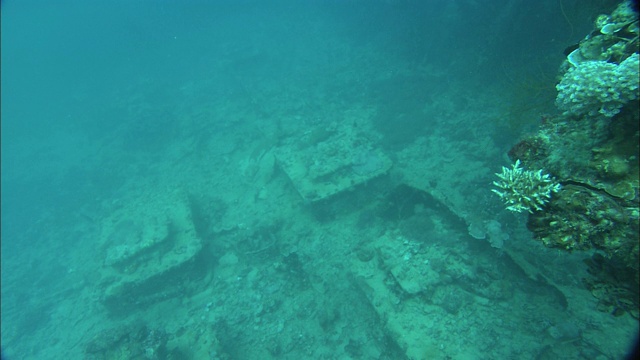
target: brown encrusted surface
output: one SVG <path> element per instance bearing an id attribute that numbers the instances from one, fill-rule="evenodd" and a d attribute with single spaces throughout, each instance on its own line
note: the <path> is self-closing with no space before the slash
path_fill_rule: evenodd
<path id="1" fill-rule="evenodd" d="M 638 104 L 632 104 L 614 119 L 568 119 L 563 117 L 547 118 L 539 132 L 522 140 L 508 153 L 513 160 L 520 159 L 529 169 L 544 169 L 553 175 L 565 188 L 554 196 L 546 211 L 532 215 L 529 226 L 546 245 L 568 249 L 586 249 L 594 247 L 611 252 L 619 248 L 618 239 L 593 240 L 593 236 L 600 236 L 606 228 L 613 232 L 634 233 L 638 215 L 638 139 L 638 110 L 629 108 Z M 571 225 L 571 230 L 557 231 L 563 222 Z M 565 236 L 570 236 L 576 240 L 566 240 Z M 629 238 L 635 241 L 636 235 Z"/>
<path id="2" fill-rule="evenodd" d="M 638 166 L 639 151 L 638 104 L 632 103 L 625 107 L 619 115 L 611 119 L 599 118 L 570 119 L 565 117 L 545 118 L 539 132 L 522 140 L 511 149 L 509 155 L 513 160 L 520 159 L 527 168 L 548 170 L 563 186 L 562 190 L 555 194 L 545 210 L 530 215 L 527 226 L 534 233 L 534 238 L 542 242 L 545 246 L 569 251 L 594 249 L 602 251 L 604 255 L 596 254 L 589 265 L 591 277 L 583 280 L 588 288 L 602 303 L 599 309 L 617 314 L 628 312 L 637 318 L 640 301 L 636 290 L 638 286 L 638 232 L 639 202 L 638 191 L 640 170 Z"/>

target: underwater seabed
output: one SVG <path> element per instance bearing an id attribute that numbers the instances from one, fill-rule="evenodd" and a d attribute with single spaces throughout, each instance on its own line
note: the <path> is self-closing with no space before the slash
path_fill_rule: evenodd
<path id="1" fill-rule="evenodd" d="M 248 142 L 247 136 L 256 136 L 255 128 L 239 122 L 199 140 L 198 152 L 183 151 L 194 147 L 195 138 L 176 140 L 165 163 L 156 164 L 159 178 L 130 177 L 118 198 L 103 202 L 101 210 L 87 214 L 72 232 L 84 239 L 67 259 L 44 259 L 40 266 L 59 269 L 51 274 L 75 285 L 24 303 L 19 293 L 3 299 L 3 344 L 8 354 L 27 351 L 24 358 L 151 359 L 469 359 L 523 358 L 550 359 L 621 359 L 638 327 L 636 319 L 597 311 L 598 300 L 581 284 L 587 269 L 583 262 L 591 253 L 568 253 L 546 248 L 531 239 L 523 218 L 504 211 L 489 187 L 498 165 L 492 162 L 502 152 L 470 119 L 487 119 L 484 97 L 447 121 L 454 127 L 462 126 L 479 141 L 470 142 L 442 126 L 402 147 L 386 145 L 374 125 L 375 112 L 364 106 L 341 112 L 336 122 L 302 126 L 299 117 L 282 120 L 292 131 L 276 141 L 268 136 Z M 3 288 L 17 287 L 9 281 L 3 281 Z M 52 241 L 68 234 L 51 234 Z M 319 193 L 309 188 L 320 183 Z"/>

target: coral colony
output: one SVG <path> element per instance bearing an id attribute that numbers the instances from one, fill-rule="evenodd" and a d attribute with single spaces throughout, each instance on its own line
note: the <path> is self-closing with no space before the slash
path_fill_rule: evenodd
<path id="1" fill-rule="evenodd" d="M 508 210 L 516 212 L 521 212 L 525 211 L 532 212 L 542 210 L 544 205 L 550 200 L 552 193 L 558 192 L 561 188 L 561 185 L 553 180 L 549 174 L 543 174 L 542 170 L 534 171 L 526 170 L 520 166 L 520 160 L 516 160 L 511 169 L 502 166 L 502 173 L 495 173 L 501 179 L 492 183 L 500 189 L 492 189 L 505 203 Z"/>

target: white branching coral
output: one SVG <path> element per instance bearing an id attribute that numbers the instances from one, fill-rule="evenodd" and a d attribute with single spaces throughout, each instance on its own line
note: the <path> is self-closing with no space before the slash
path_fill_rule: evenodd
<path id="1" fill-rule="evenodd" d="M 507 210 L 518 212 L 526 211 L 531 212 L 542 210 L 544 205 L 549 202 L 553 193 L 557 192 L 561 189 L 561 185 L 555 182 L 549 174 L 544 174 L 542 170 L 534 171 L 526 170 L 520 166 L 520 162 L 518 159 L 512 167 L 513 168 L 502 167 L 502 173 L 495 173 L 501 180 L 492 182 L 498 189 L 491 190 L 498 195 L 505 203 Z"/>

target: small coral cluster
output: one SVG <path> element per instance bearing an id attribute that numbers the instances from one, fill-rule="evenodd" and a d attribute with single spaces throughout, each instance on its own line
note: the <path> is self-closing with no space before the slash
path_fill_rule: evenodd
<path id="1" fill-rule="evenodd" d="M 567 71 L 557 86 L 558 93 L 555 104 L 568 115 L 583 115 L 596 116 L 600 113 L 606 117 L 612 117 L 620 112 L 621 108 L 629 102 L 638 98 L 639 74 L 638 76 L 639 58 L 637 53 L 630 56 L 618 65 L 605 61 L 586 61 L 578 64 Z"/>
<path id="2" fill-rule="evenodd" d="M 495 173 L 501 179 L 492 183 L 500 189 L 492 189 L 505 203 L 509 211 L 520 212 L 526 211 L 531 212 L 542 210 L 544 205 L 550 200 L 552 194 L 560 190 L 562 186 L 553 180 L 549 174 L 543 174 L 542 170 L 534 171 L 526 170 L 520 166 L 520 161 L 518 159 L 511 169 L 502 166 L 502 173 Z"/>

